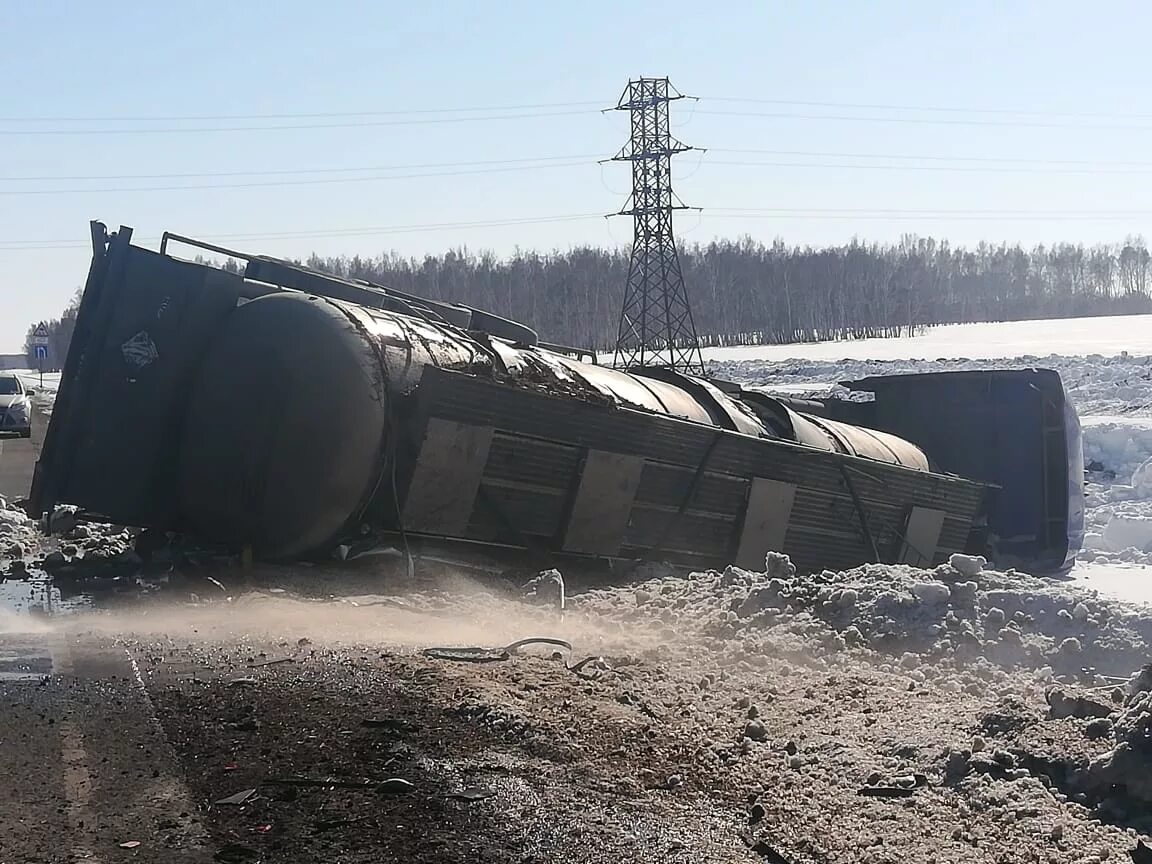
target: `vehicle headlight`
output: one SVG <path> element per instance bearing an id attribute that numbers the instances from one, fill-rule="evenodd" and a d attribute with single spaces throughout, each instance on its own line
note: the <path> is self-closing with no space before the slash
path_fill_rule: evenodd
<path id="1" fill-rule="evenodd" d="M 28 400 L 23 400 L 12 402 L 8 409 L 11 417 L 16 420 L 23 421 L 28 420 L 30 406 Z"/>

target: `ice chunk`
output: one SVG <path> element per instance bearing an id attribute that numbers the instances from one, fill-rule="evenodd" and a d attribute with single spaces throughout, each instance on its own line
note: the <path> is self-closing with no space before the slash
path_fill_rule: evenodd
<path id="1" fill-rule="evenodd" d="M 987 560 L 982 556 L 973 556 L 958 553 L 951 555 L 949 561 L 950 566 L 964 576 L 970 578 L 978 576 L 987 564 Z"/>
<path id="2" fill-rule="evenodd" d="M 1114 514 L 1102 532 L 1107 549 L 1118 552 L 1131 548 L 1135 548 L 1144 551 L 1152 551 L 1152 517 L 1132 514 Z"/>
<path id="3" fill-rule="evenodd" d="M 1152 458 L 1149 458 L 1138 467 L 1133 474 L 1131 482 L 1132 487 L 1136 496 L 1140 498 L 1152 498 Z"/>
<path id="4" fill-rule="evenodd" d="M 0 523 L 21 526 L 29 524 L 31 520 L 24 513 L 17 509 L 8 509 L 0 511 Z"/>
<path id="5" fill-rule="evenodd" d="M 951 592 L 948 586 L 941 582 L 918 582 L 911 585 L 911 590 L 915 597 L 924 605 L 937 605 L 945 603 L 949 600 Z"/>

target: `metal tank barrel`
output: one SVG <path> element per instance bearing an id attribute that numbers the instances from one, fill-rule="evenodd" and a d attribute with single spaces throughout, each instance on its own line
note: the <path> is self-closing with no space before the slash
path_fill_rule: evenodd
<path id="1" fill-rule="evenodd" d="M 392 312 L 295 292 L 280 292 L 249 300 L 228 315 L 208 346 L 191 390 L 180 455 L 181 509 L 192 531 L 227 541 L 252 544 L 265 558 L 288 558 L 323 546 L 368 508 L 379 493 L 407 421 L 398 403 L 418 385 L 423 368 L 433 366 L 555 395 L 660 413 L 745 434 L 784 440 L 926 470 L 928 462 L 916 448 L 891 436 L 799 414 L 761 394 L 751 406 L 722 392 L 703 380 L 661 369 L 632 374 L 576 361 L 563 355 Z"/>

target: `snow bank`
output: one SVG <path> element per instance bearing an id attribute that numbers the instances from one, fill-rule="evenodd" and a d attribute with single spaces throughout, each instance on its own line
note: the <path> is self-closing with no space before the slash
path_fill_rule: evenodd
<path id="1" fill-rule="evenodd" d="M 1104 674 L 1127 674 L 1145 662 L 1152 633 L 1152 609 L 1114 601 L 1076 585 L 1035 578 L 1018 573 L 985 571 L 970 576 L 973 568 L 944 565 L 928 571 L 901 565 L 869 565 L 847 571 L 800 575 L 777 561 L 765 574 L 730 567 L 723 571 L 652 580 L 625 591 L 619 588 L 588 592 L 577 599 L 576 606 L 625 622 L 658 621 L 671 639 L 709 639 L 729 663 L 757 664 L 759 656 L 790 656 L 830 660 L 844 651 L 912 671 L 934 667 L 933 676 L 951 678 L 954 688 L 986 688 L 990 679 L 975 674 L 975 670 L 997 668 L 1074 674 L 1089 666 Z"/>
<path id="2" fill-rule="evenodd" d="M 1082 417 L 1085 465 L 1097 464 L 1105 471 L 1113 472 L 1116 480 L 1125 483 L 1132 479 L 1132 485 L 1141 487 L 1152 486 L 1152 468 L 1141 469 L 1152 457 L 1152 417 L 1140 417 L 1092 416 Z M 1137 471 L 1143 471 L 1138 478 Z"/>

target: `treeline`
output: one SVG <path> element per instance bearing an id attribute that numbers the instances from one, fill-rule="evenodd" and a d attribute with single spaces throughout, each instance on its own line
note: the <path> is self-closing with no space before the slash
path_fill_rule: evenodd
<path id="1" fill-rule="evenodd" d="M 1026 249 L 1019 246 L 982 244 L 969 250 L 931 239 L 908 237 L 895 246 L 857 243 L 823 248 L 787 246 L 781 241 L 768 245 L 749 239 L 688 246 L 679 254 L 698 332 L 704 345 L 783 343 L 895 336 L 926 326 L 966 322 L 1022 320 L 1152 312 L 1152 258 L 1142 238 L 1131 238 L 1118 245 L 1059 244 Z M 581 247 L 564 252 L 520 252 L 505 258 L 460 250 L 418 259 L 389 253 L 373 258 L 311 256 L 306 265 L 344 276 L 365 279 L 431 299 L 455 300 L 516 319 L 535 327 L 546 340 L 602 349 L 614 344 L 628 265 L 628 251 Z"/>
<path id="2" fill-rule="evenodd" d="M 1029 249 L 1004 244 L 959 248 L 928 238 L 907 237 L 896 245 L 854 243 L 822 248 L 788 246 L 779 240 L 769 246 L 749 238 L 683 247 L 680 258 L 698 332 L 705 346 L 797 342 L 899 336 L 923 327 L 950 323 L 1038 319 L 1152 312 L 1152 257 L 1142 238 L 1130 238 L 1119 244 L 1088 247 L 1066 243 Z M 415 259 L 390 252 L 376 257 L 309 257 L 307 266 L 348 277 L 365 279 L 426 298 L 461 302 L 530 324 L 547 340 L 583 347 L 608 348 L 615 342 L 628 263 L 628 251 L 581 247 L 547 253 L 520 251 L 508 257 L 462 249 Z M 78 295 L 63 316 L 50 324 L 50 362 L 61 365 L 74 326 Z M 25 348 L 34 366 L 30 326 Z"/>
<path id="3" fill-rule="evenodd" d="M 29 324 L 27 329 L 23 347 L 29 369 L 35 369 L 42 364 L 44 371 L 53 371 L 62 368 L 74 332 L 82 291 L 78 288 L 60 318 L 45 321 L 48 331 L 48 357 L 43 361 L 36 360 L 33 336 L 39 322 Z"/>

